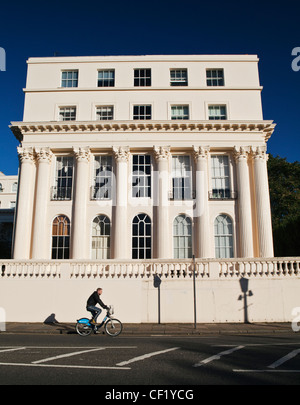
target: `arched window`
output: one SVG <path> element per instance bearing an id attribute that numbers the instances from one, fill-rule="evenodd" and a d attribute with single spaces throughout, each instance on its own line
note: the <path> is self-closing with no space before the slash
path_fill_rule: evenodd
<path id="1" fill-rule="evenodd" d="M 132 259 L 151 259 L 151 221 L 150 217 L 146 214 L 141 213 L 133 218 L 132 227 Z"/>
<path id="2" fill-rule="evenodd" d="M 68 217 L 63 215 L 60 215 L 53 219 L 52 230 L 52 259 L 69 259 L 70 253 L 70 221 Z"/>
<path id="3" fill-rule="evenodd" d="M 174 219 L 173 226 L 173 235 L 174 257 L 175 259 L 192 258 L 192 223 L 191 218 L 183 214 L 181 214 Z"/>
<path id="4" fill-rule="evenodd" d="M 233 227 L 231 218 L 229 216 L 222 214 L 215 219 L 214 226 L 215 250 L 215 254 L 216 258 L 233 258 Z"/>
<path id="5" fill-rule="evenodd" d="M 107 216 L 103 215 L 98 215 L 100 216 L 95 217 L 93 221 L 92 228 L 92 259 L 110 259 L 110 220 Z"/>

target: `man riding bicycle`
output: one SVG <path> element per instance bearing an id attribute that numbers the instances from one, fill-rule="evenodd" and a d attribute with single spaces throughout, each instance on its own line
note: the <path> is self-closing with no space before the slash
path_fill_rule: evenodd
<path id="1" fill-rule="evenodd" d="M 104 304 L 100 298 L 100 296 L 103 292 L 102 288 L 97 288 L 97 290 L 93 292 L 89 298 L 88 298 L 86 307 L 87 311 L 88 311 L 92 313 L 92 320 L 89 322 L 94 325 L 95 325 L 98 317 L 102 311 L 101 308 L 95 306 L 98 304 L 103 308 L 107 310 L 110 308 Z"/>

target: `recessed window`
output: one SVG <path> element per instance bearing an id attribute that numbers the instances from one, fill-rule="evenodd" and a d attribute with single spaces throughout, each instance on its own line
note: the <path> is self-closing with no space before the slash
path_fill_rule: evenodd
<path id="1" fill-rule="evenodd" d="M 69 71 L 63 71 L 62 74 L 61 87 L 68 87 L 66 88 L 73 87 L 78 87 L 78 70 L 71 70 Z"/>
<path id="2" fill-rule="evenodd" d="M 171 119 L 174 120 L 188 120 L 189 118 L 189 106 L 187 105 L 178 105 L 174 106 L 171 106 Z"/>
<path id="3" fill-rule="evenodd" d="M 102 155 L 98 156 L 95 156 L 94 167 L 94 185 L 92 189 L 92 193 L 91 200 L 104 200 L 112 198 L 112 156 L 108 155 Z"/>
<path id="4" fill-rule="evenodd" d="M 224 86 L 224 70 L 222 69 L 207 69 L 206 73 L 207 81 L 207 86 Z"/>
<path id="5" fill-rule="evenodd" d="M 101 259 L 110 259 L 110 221 L 108 217 L 104 215 L 100 215 L 93 219 L 92 230 L 92 260 Z"/>
<path id="6" fill-rule="evenodd" d="M 226 215 L 219 215 L 214 222 L 214 228 L 215 250 L 215 258 L 233 258 L 233 226 L 232 221 L 230 217 Z"/>
<path id="7" fill-rule="evenodd" d="M 151 219 L 147 214 L 141 213 L 133 218 L 132 227 L 132 259 L 151 259 Z"/>
<path id="8" fill-rule="evenodd" d="M 208 108 L 208 116 L 209 120 L 225 120 L 227 119 L 227 115 L 226 106 L 224 105 L 210 105 Z"/>
<path id="9" fill-rule="evenodd" d="M 132 178 L 132 197 L 151 197 L 151 159 L 150 155 L 133 155 Z"/>
<path id="10" fill-rule="evenodd" d="M 192 195 L 192 182 L 191 175 L 190 156 L 184 156 L 178 155 L 180 156 L 172 156 L 172 194 L 174 200 L 184 200 L 191 199 Z"/>
<path id="11" fill-rule="evenodd" d="M 51 200 L 60 200 L 58 201 L 67 200 L 71 200 L 72 194 L 73 170 L 73 157 L 65 156 L 58 156 L 56 159 L 55 187 L 52 187 Z"/>
<path id="12" fill-rule="evenodd" d="M 135 87 L 146 86 L 151 86 L 151 69 L 135 69 L 134 72 L 134 85 Z"/>
<path id="13" fill-rule="evenodd" d="M 230 181 L 229 160 L 228 156 L 224 155 L 211 155 L 211 179 L 212 193 L 211 198 L 216 199 L 226 199 L 230 198 L 231 194 L 230 189 Z"/>
<path id="14" fill-rule="evenodd" d="M 133 106 L 133 119 L 136 120 L 150 120 L 152 117 L 152 106 L 150 105 L 137 105 Z"/>
<path id="15" fill-rule="evenodd" d="M 188 84 L 187 73 L 187 69 L 171 69 L 170 72 L 170 85 L 173 86 L 187 86 Z"/>
<path id="16" fill-rule="evenodd" d="M 111 70 L 99 70 L 98 73 L 98 87 L 114 87 L 115 83 L 115 72 L 112 68 Z"/>
<path id="17" fill-rule="evenodd" d="M 96 119 L 99 120 L 113 120 L 113 115 L 114 111 L 113 106 L 100 106 L 102 107 L 97 107 L 96 112 Z"/>
<path id="18" fill-rule="evenodd" d="M 70 221 L 68 217 L 63 215 L 59 215 L 53 220 L 52 227 L 52 259 L 69 259 L 70 253 Z"/>
<path id="19" fill-rule="evenodd" d="M 178 216 L 174 219 L 173 226 L 173 233 L 174 255 L 174 259 L 183 259 L 192 257 L 192 223 L 191 218 L 183 214 Z"/>
<path id="20" fill-rule="evenodd" d="M 59 121 L 75 121 L 76 119 L 76 107 L 60 107 L 59 110 Z"/>

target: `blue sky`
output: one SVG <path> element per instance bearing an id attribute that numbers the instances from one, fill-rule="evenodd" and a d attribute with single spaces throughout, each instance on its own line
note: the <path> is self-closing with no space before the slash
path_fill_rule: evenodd
<path id="1" fill-rule="evenodd" d="M 294 72 L 291 67 L 293 49 L 300 46 L 300 2 L 288 0 L 282 2 L 266 1 L 208 1 L 192 0 L 112 1 L 92 0 L 65 2 L 60 0 L 44 1 L 16 1 L 2 2 L 0 8 L 0 46 L 6 50 L 6 72 L 0 71 L 0 170 L 8 175 L 18 173 L 18 160 L 16 150 L 18 143 L 8 127 L 11 121 L 22 121 L 24 100 L 23 90 L 26 80 L 26 60 L 30 57 L 53 56 L 56 51 L 59 56 L 165 54 L 257 54 L 260 59 L 259 66 L 261 84 L 264 88 L 262 94 L 264 119 L 273 120 L 278 125 L 268 144 L 268 152 L 286 158 L 291 162 L 299 160 L 300 132 L 299 128 L 300 72 Z"/>

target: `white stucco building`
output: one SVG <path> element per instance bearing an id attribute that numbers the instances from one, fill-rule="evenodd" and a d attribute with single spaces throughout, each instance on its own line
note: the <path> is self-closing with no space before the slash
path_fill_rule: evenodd
<path id="1" fill-rule="evenodd" d="M 266 145 L 275 127 L 274 123 L 263 119 L 257 55 L 201 55 L 165 56 L 60 57 L 29 58 L 23 122 L 12 122 L 11 129 L 19 141 L 20 179 L 14 246 L 14 259 L 110 259 L 191 258 L 193 254 L 198 258 L 273 257 L 273 249 L 269 195 L 266 162 Z"/>

